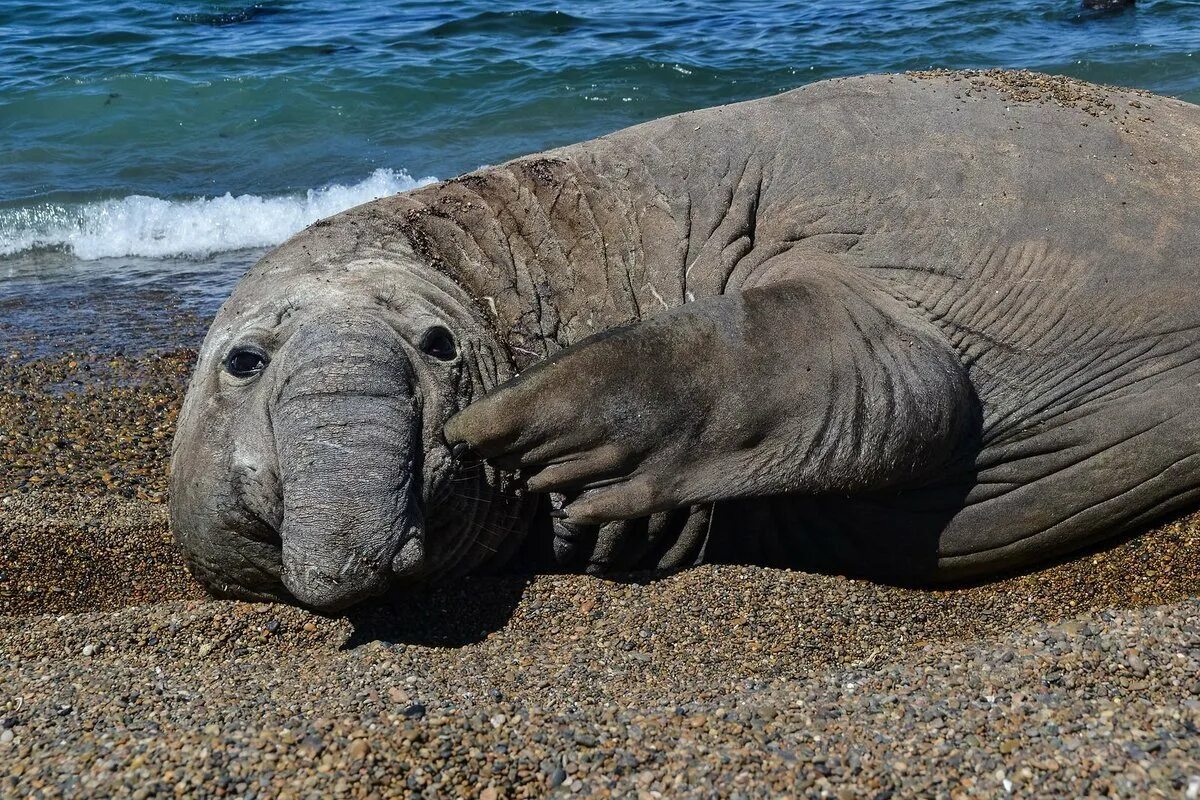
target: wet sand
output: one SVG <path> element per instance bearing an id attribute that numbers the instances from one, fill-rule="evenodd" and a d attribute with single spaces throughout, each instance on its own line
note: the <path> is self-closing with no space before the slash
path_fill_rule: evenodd
<path id="1" fill-rule="evenodd" d="M 660 580 L 550 576 L 477 579 L 333 620 L 285 607 L 206 601 L 172 548 L 165 515 L 165 460 L 195 341 L 179 335 L 180 349 L 150 355 L 76 354 L 8 357 L 0 368 L 0 768 L 0 796 L 331 796 L 543 796 L 547 791 L 604 796 L 994 796 L 1008 794 L 1195 797 L 1200 784 L 1200 514 L 1048 568 L 979 586 L 930 593 L 794 571 L 712 565 Z"/>

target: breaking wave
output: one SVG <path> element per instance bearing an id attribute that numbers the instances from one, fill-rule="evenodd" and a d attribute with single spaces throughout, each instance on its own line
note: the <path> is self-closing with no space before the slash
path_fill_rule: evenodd
<path id="1" fill-rule="evenodd" d="M 313 222 L 359 204 L 436 181 L 431 177 L 415 179 L 403 170 L 378 169 L 362 181 L 352 185 L 334 184 L 299 195 L 266 197 L 250 194 L 178 200 L 168 200 L 140 195 L 73 205 L 46 204 L 0 210 L 0 257 L 33 250 L 64 250 L 83 260 L 128 256 L 157 257 L 203 257 L 219 252 L 276 245 Z"/>

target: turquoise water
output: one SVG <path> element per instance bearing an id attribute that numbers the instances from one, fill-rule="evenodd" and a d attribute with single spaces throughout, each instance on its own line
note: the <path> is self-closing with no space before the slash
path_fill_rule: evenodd
<path id="1" fill-rule="evenodd" d="M 0 294 L 48 280 L 89 282 L 162 273 L 180 288 L 205 283 L 200 294 L 218 297 L 252 257 L 318 217 L 435 176 L 442 177 L 682 110 L 765 95 L 838 74 L 932 67 L 1025 67 L 1145 88 L 1200 102 L 1200 2 L 1144 0 L 1134 9 L 1108 15 L 1082 11 L 1075 0 L 934 0 L 762 2 L 413 2 L 391 5 L 310 0 L 274 0 L 253 4 L 135 0 L 16 3 L 0 0 Z"/>

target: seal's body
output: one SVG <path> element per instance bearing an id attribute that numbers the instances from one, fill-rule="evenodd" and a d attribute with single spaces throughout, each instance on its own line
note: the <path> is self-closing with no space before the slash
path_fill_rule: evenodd
<path id="1" fill-rule="evenodd" d="M 1200 301 L 1200 108 L 1178 101 L 1026 73 L 869 77 L 822 82 L 777 97 L 679 115 L 362 206 L 312 227 L 269 255 L 246 277 L 213 325 L 181 420 L 172 501 L 176 530 L 211 584 L 333 608 L 382 589 L 397 575 L 410 580 L 510 563 L 552 550 L 560 565 L 598 570 L 679 566 L 710 559 L 828 568 L 913 582 L 985 575 L 1061 554 L 1193 503 L 1200 494 Z M 263 367 L 235 386 L 228 367 L 252 329 Z M 251 571 L 227 569 L 229 541 L 255 541 Z M 342 361 L 302 359 L 324 347 Z"/>

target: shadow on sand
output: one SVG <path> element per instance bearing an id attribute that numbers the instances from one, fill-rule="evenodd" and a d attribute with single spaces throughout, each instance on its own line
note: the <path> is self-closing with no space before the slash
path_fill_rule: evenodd
<path id="1" fill-rule="evenodd" d="M 394 592 L 368 607 L 351 609 L 346 615 L 354 630 L 341 649 L 352 649 L 372 641 L 396 644 L 413 644 L 438 647 L 460 647 L 479 642 L 508 623 L 531 580 L 532 574 L 494 577 L 469 577 L 457 580 L 454 585 L 407 592 Z"/>

